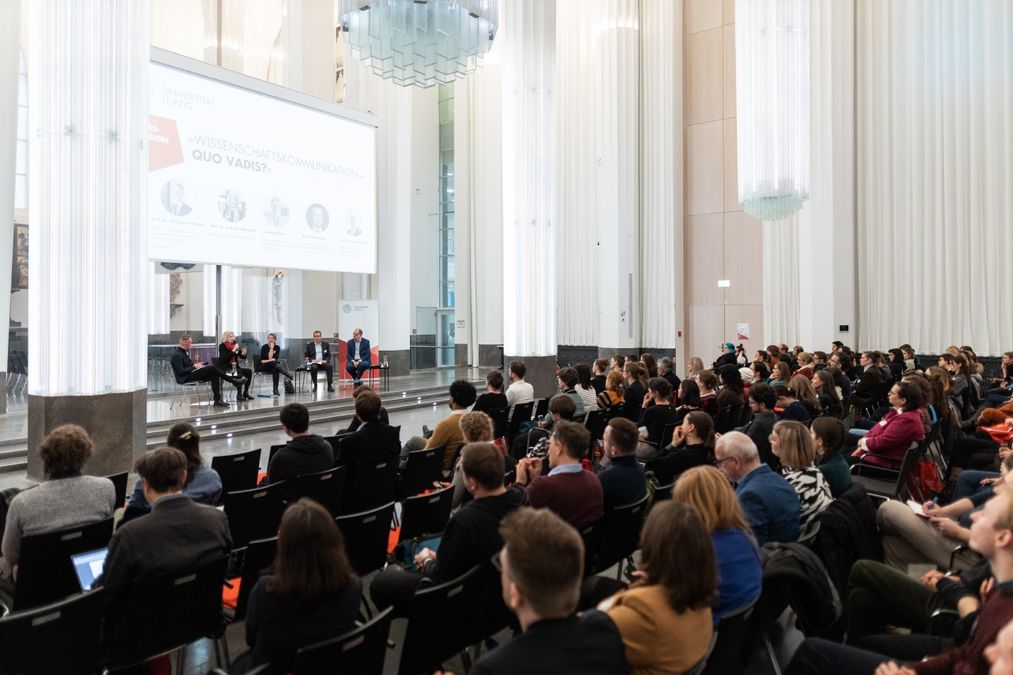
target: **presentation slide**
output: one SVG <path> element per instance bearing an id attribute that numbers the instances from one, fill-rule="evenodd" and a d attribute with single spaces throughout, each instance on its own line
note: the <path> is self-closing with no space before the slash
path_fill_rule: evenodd
<path id="1" fill-rule="evenodd" d="M 150 80 L 149 173 L 149 256 L 152 260 L 361 273 L 376 272 L 376 208 L 375 131 L 374 127 L 238 86 L 153 62 Z"/>

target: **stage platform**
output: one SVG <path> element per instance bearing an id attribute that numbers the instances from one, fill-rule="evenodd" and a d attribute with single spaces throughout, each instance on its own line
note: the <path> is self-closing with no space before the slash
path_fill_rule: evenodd
<path id="1" fill-rule="evenodd" d="M 319 384 L 315 391 L 304 391 L 271 397 L 271 381 L 267 378 L 258 392 L 257 380 L 251 390 L 254 400 L 235 403 L 235 387 L 223 384 L 223 394 L 230 399 L 230 408 L 192 405 L 197 399 L 187 391 L 153 394 L 147 401 L 147 446 L 151 448 L 162 445 L 171 426 L 182 421 L 193 423 L 202 432 L 201 450 L 205 457 L 260 448 L 264 451 L 263 464 L 270 446 L 286 441 L 278 419 L 281 408 L 288 403 L 297 402 L 306 405 L 310 412 L 311 432 L 328 436 L 347 426 L 354 414 L 351 383 L 335 383 L 335 393 L 327 392 L 325 384 Z M 371 384 L 380 396 L 393 424 L 402 426 L 402 441 L 421 432 L 422 424 L 433 425 L 448 414 L 448 386 L 456 379 L 469 379 L 482 394 L 485 374 L 489 369 L 463 367 L 416 372 L 407 376 L 390 378 L 387 388 L 380 379 Z M 27 485 L 27 407 L 17 407 L 0 416 L 0 488 Z"/>

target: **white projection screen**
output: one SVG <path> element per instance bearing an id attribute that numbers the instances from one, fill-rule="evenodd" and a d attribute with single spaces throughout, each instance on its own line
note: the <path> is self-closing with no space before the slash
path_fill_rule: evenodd
<path id="1" fill-rule="evenodd" d="M 148 253 L 151 260 L 375 274 L 377 237 L 376 213 L 375 118 L 274 85 L 153 48 L 150 83 Z"/>

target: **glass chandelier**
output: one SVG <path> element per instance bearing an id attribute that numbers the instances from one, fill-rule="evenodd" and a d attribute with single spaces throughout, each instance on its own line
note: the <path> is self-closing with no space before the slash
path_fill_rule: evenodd
<path id="1" fill-rule="evenodd" d="M 340 0 L 339 12 L 341 28 L 345 33 L 354 56 L 370 66 L 375 74 L 403 86 L 430 87 L 437 83 L 446 84 L 473 71 L 479 61 L 491 48 L 498 26 L 498 0 Z"/>
<path id="2" fill-rule="evenodd" d="M 808 198 L 810 158 L 809 35 L 809 0 L 735 0 L 738 197 L 745 211 L 765 222 L 785 219 L 799 210 Z"/>

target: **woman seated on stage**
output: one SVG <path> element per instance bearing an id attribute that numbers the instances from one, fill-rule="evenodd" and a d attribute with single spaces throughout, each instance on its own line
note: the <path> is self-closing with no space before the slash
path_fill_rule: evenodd
<path id="1" fill-rule="evenodd" d="M 237 658 L 231 673 L 243 673 L 267 663 L 269 673 L 287 673 L 292 671 L 296 652 L 299 648 L 337 636 L 354 626 L 362 596 L 362 585 L 348 561 L 344 539 L 331 514 L 316 502 L 304 497 L 285 510 L 278 532 L 277 552 L 269 574 L 261 577 L 250 593 L 245 628 L 246 641 L 251 650 Z"/>
<path id="2" fill-rule="evenodd" d="M 227 372 L 234 371 L 238 373 L 240 377 L 245 378 L 245 388 L 240 390 L 237 384 L 237 400 L 251 400 L 255 397 L 250 395 L 249 391 L 253 373 L 252 369 L 241 367 L 238 361 L 246 358 L 248 351 L 237 343 L 235 333 L 231 331 L 225 331 L 218 349 L 219 368 Z"/>
<path id="3" fill-rule="evenodd" d="M 275 333 L 269 333 L 267 337 L 267 343 L 262 346 L 260 357 L 261 371 L 267 373 L 271 373 L 273 382 L 273 396 L 279 396 L 279 375 L 284 376 L 290 384 L 292 380 L 292 375 L 281 366 L 279 358 L 280 350 L 276 343 L 277 339 Z"/>

